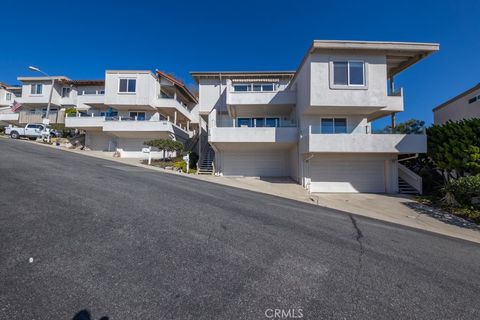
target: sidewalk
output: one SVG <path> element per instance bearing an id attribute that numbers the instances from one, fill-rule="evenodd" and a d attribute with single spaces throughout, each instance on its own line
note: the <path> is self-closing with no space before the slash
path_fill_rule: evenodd
<path id="1" fill-rule="evenodd" d="M 210 175 L 196 175 L 179 173 L 161 168 L 141 164 L 139 159 L 114 158 L 112 153 L 108 153 L 97 151 L 85 151 L 42 144 L 26 140 L 21 140 L 26 143 L 33 143 L 70 152 L 108 160 L 170 174 L 178 174 L 195 179 L 272 195 L 298 201 L 310 203 L 354 214 L 415 228 L 470 241 L 480 243 L 480 231 L 462 227 L 440 221 L 413 208 L 418 203 L 407 196 L 401 195 L 361 194 L 309 194 L 303 187 L 288 179 L 274 178 L 269 179 L 222 177 Z"/>

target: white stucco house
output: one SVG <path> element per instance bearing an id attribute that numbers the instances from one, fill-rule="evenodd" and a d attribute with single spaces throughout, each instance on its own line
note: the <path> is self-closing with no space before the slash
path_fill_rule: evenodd
<path id="1" fill-rule="evenodd" d="M 480 118 L 480 83 L 463 92 L 451 99 L 441 104 L 433 109 L 434 119 L 434 123 L 440 125 L 444 124 L 448 121 L 458 121 L 466 119 Z"/>
<path id="2" fill-rule="evenodd" d="M 105 79 L 98 88 L 89 88 L 80 95 L 76 94 L 75 106 L 77 110 L 77 114 L 65 118 L 65 127 L 77 128 L 85 131 L 85 146 L 92 150 L 118 152 L 121 157 L 142 158 L 146 156 L 141 150 L 145 147 L 144 142 L 152 139 L 167 138 L 186 143 L 198 133 L 198 115 L 196 111 L 197 99 L 186 87 L 183 83 L 173 77 L 158 70 L 154 73 L 148 70 L 106 70 Z M 163 152 L 154 152 L 152 158 L 158 158 L 162 156 Z"/>
<path id="3" fill-rule="evenodd" d="M 290 177 L 312 192 L 357 192 L 394 193 L 399 192 L 399 186 L 405 186 L 421 193 L 421 179 L 398 161 L 408 156 L 426 152 L 426 135 L 386 134 L 373 134 L 370 122 L 389 115 L 395 125 L 395 114 L 404 110 L 403 89 L 394 87 L 394 78 L 398 74 L 435 51 L 439 50 L 439 45 L 434 43 L 377 42 L 363 41 L 314 41 L 308 50 L 296 71 L 242 72 L 191 72 L 192 76 L 199 85 L 199 112 L 201 121 L 205 121 L 208 127 L 208 145 L 202 149 L 200 157 L 203 172 L 227 176 L 271 177 L 276 176 Z"/>
<path id="4" fill-rule="evenodd" d="M 13 103 L 21 97 L 22 92 L 22 88 L 19 86 L 14 86 L 10 85 L 0 82 L 0 125 L 17 124 L 19 119 L 19 113 L 12 110 Z"/>

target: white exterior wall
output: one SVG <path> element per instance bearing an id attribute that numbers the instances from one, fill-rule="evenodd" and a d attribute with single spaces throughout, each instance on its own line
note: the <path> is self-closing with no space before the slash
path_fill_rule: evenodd
<path id="1" fill-rule="evenodd" d="M 344 106 L 353 107 L 357 106 L 362 107 L 387 107 L 387 75 L 386 56 L 360 55 L 345 55 L 337 53 L 325 54 L 314 53 L 310 57 L 311 80 L 310 84 L 311 88 L 310 103 L 311 106 Z M 357 87 L 351 86 L 347 88 L 337 89 L 331 85 L 333 82 L 332 68 L 331 63 L 336 60 L 357 60 L 364 61 L 366 70 L 365 74 L 366 84 L 364 87 Z"/>
<path id="2" fill-rule="evenodd" d="M 219 79 L 203 78 L 199 80 L 199 113 L 204 114 L 211 112 L 215 108 L 218 110 L 226 110 L 226 81 L 227 80 L 223 79 L 221 84 Z"/>
<path id="3" fill-rule="evenodd" d="M 22 97 L 17 100 L 23 104 L 41 104 L 45 105 L 48 104 L 49 96 L 52 85 L 51 84 L 51 80 L 39 80 L 37 81 L 24 81 L 22 85 Z M 62 86 L 59 83 L 57 79 L 55 82 L 51 103 L 58 106 L 61 104 L 61 90 Z M 42 93 L 40 94 L 31 94 L 31 88 L 33 84 L 39 84 L 43 84 Z"/>
<path id="4" fill-rule="evenodd" d="M 154 75 L 148 71 L 107 71 L 105 77 L 105 104 L 114 106 L 117 105 L 130 105 L 153 106 L 155 100 L 159 93 L 159 85 Z M 119 87 L 120 79 L 136 79 L 136 92 L 132 93 L 128 92 L 119 92 Z"/>
<path id="5" fill-rule="evenodd" d="M 480 96 L 480 89 L 478 89 L 454 101 L 449 104 L 444 106 L 437 110 L 434 110 L 434 123 L 439 125 L 444 124 L 449 120 L 454 121 L 459 121 L 465 119 L 480 118 L 480 98 L 477 98 L 477 101 L 470 103 L 467 101 L 471 98 Z"/>

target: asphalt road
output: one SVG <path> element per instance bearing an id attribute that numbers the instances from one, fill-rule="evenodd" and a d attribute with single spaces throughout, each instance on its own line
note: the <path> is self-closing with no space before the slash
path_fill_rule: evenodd
<path id="1" fill-rule="evenodd" d="M 94 320 L 106 315 L 110 319 L 277 319 L 274 309 L 283 309 L 286 319 L 480 319 L 480 245 L 351 215 L 317 206 L 148 170 L 35 145 L 27 142 L 0 138 L 0 319 L 72 319 L 77 312 L 88 309 Z"/>

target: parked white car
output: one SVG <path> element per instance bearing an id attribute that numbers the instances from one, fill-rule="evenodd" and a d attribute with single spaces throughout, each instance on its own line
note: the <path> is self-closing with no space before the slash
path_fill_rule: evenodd
<path id="1" fill-rule="evenodd" d="M 42 124 L 32 124 L 28 123 L 24 128 L 10 126 L 5 128 L 5 134 L 10 136 L 13 139 L 18 139 L 22 137 L 23 137 L 27 138 L 31 140 L 35 140 L 42 137 L 42 135 L 45 135 L 45 130 L 49 130 Z"/>

